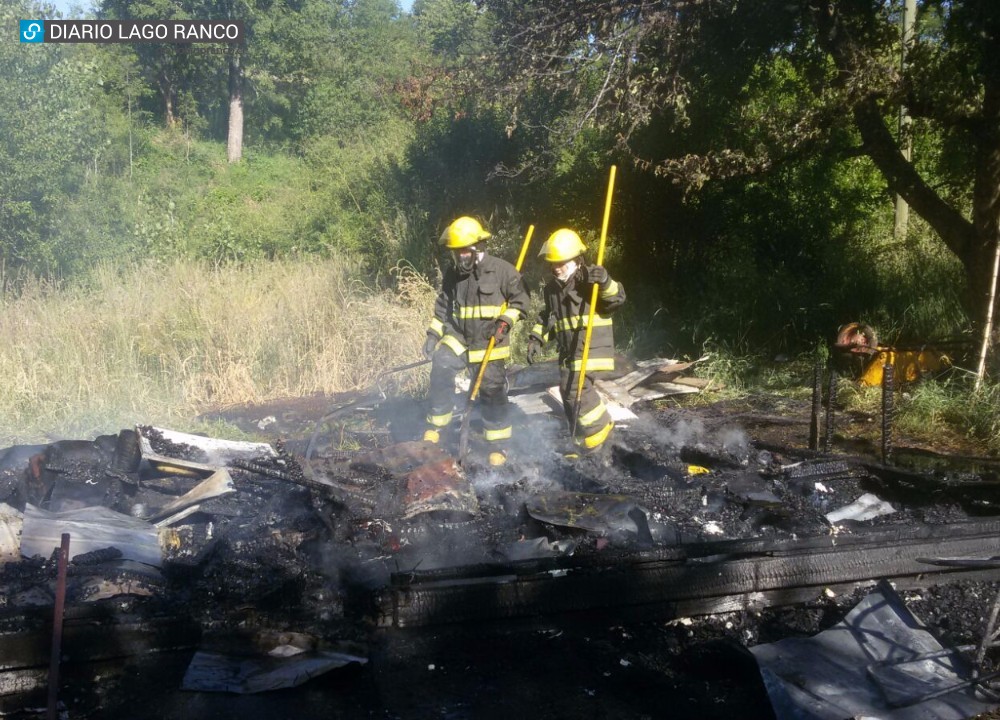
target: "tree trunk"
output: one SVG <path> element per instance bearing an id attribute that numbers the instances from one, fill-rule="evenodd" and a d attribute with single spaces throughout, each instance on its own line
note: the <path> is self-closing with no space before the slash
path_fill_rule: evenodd
<path id="1" fill-rule="evenodd" d="M 227 155 L 229 163 L 238 163 L 242 156 L 243 130 L 244 120 L 243 109 L 242 83 L 239 51 L 234 49 L 231 53 L 229 59 L 229 115 L 227 145 Z"/>
<path id="2" fill-rule="evenodd" d="M 983 113 L 979 120 L 974 138 L 976 149 L 971 222 L 958 208 L 949 204 L 919 173 L 906 157 L 885 123 L 883 110 L 874 96 L 864 95 L 852 103 L 853 117 L 862 139 L 863 148 L 886 180 L 889 191 L 902 197 L 932 228 L 963 265 L 967 282 L 962 302 L 969 317 L 981 328 L 986 316 L 993 253 L 1000 230 L 1000 76 L 1000 64 L 993 62 L 991 66 L 981 67 L 985 91 Z M 851 23 L 860 25 L 857 17 L 841 18 L 840 12 L 859 12 L 851 3 L 831 4 L 815 12 L 821 44 L 831 57 L 839 71 L 842 88 L 859 70 L 859 58 L 863 57 L 863 49 L 850 34 Z"/>
<path id="3" fill-rule="evenodd" d="M 972 222 L 975 234 L 975 260 L 974 281 L 970 289 L 980 309 L 981 317 L 985 316 L 992 289 L 992 271 L 994 254 L 1000 235 L 1000 56 L 1000 42 L 1000 14 L 992 5 L 989 11 L 984 11 L 984 35 L 993 41 L 988 47 L 993 51 L 985 53 L 980 66 L 984 89 L 981 120 L 976 126 L 973 135 L 976 150 L 972 206 Z"/>
<path id="4" fill-rule="evenodd" d="M 160 72 L 158 86 L 163 101 L 165 124 L 167 128 L 171 128 L 175 127 L 177 120 L 173 100 L 174 88 L 171 79 L 166 72 L 161 70 Z"/>

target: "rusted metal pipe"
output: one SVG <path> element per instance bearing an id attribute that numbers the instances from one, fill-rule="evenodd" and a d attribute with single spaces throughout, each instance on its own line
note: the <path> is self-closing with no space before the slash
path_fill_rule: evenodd
<path id="1" fill-rule="evenodd" d="M 69 553 L 70 533 L 62 533 L 57 565 L 57 575 L 53 619 L 53 628 L 49 675 L 47 716 L 48 720 L 56 720 L 58 716 L 58 697 L 64 606 L 65 602 L 67 569 Z"/>
<path id="2" fill-rule="evenodd" d="M 822 401 L 822 388 L 823 366 L 822 361 L 817 360 L 814 369 L 809 441 L 809 449 L 813 451 L 817 451 L 819 447 L 819 420 Z"/>
<path id="3" fill-rule="evenodd" d="M 883 367 L 882 398 L 882 459 L 884 465 L 892 465 L 894 413 L 894 368 L 890 357 Z"/>
<path id="4" fill-rule="evenodd" d="M 824 434 L 824 452 L 830 452 L 832 449 L 832 438 L 834 426 L 834 408 L 836 399 L 837 381 L 837 373 L 835 368 L 831 365 L 829 369 L 827 400 Z"/>

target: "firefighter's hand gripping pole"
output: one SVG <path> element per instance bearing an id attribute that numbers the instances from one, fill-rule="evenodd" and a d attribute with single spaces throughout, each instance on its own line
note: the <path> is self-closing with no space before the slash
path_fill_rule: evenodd
<path id="1" fill-rule="evenodd" d="M 459 444 L 459 465 L 463 462 L 468 449 L 468 438 L 471 409 L 476 398 L 489 360 L 496 341 L 492 336 L 489 341 L 475 380 L 467 400 L 460 429 Z M 522 247 L 515 266 L 516 271 L 520 272 L 534 231 L 534 225 L 529 225 Z M 498 316 L 503 314 L 508 307 L 505 301 L 500 309 Z"/>
<path id="2" fill-rule="evenodd" d="M 580 403 L 584 386 L 590 347 L 593 324 L 599 289 L 596 283 L 592 289 L 588 319 L 586 326 L 583 350 L 576 396 L 574 416 L 571 432 L 571 438 L 575 440 Z M 616 175 L 616 165 L 611 165 L 609 179 L 596 264 L 602 266 L 607 236 L 614 184 Z"/>

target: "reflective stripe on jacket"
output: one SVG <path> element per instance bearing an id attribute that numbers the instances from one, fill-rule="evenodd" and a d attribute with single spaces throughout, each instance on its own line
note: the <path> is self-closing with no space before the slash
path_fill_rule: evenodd
<path id="1" fill-rule="evenodd" d="M 575 275 L 564 287 L 552 278 L 543 289 L 545 306 L 538 321 L 531 330 L 531 335 L 544 343 L 553 338 L 558 346 L 560 364 L 575 370 L 580 370 L 590 309 L 590 301 L 593 285 L 589 283 L 578 283 Z M 587 371 L 614 370 L 614 341 L 611 315 L 624 304 L 626 298 L 623 286 L 612 279 L 605 290 L 599 290 L 588 356 Z"/>
<path id="2" fill-rule="evenodd" d="M 441 338 L 443 342 L 459 355 L 468 350 L 468 362 L 481 362 L 503 303 L 508 303 L 503 316 L 512 326 L 523 317 L 528 307 L 529 297 L 522 284 L 521 277 L 513 265 L 502 259 L 485 253 L 472 272 L 462 275 L 453 266 L 447 269 L 435 303 L 434 316 L 427 331 Z M 510 333 L 494 346 L 490 360 L 499 360 L 509 357 Z"/>

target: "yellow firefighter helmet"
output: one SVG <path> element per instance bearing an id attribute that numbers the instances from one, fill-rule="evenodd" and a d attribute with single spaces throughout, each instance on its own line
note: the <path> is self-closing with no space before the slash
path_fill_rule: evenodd
<path id="1" fill-rule="evenodd" d="M 462 216 L 452 222 L 441 235 L 440 243 L 449 249 L 459 249 L 469 247 L 482 240 L 488 239 L 492 235 L 484 229 L 478 220 L 468 216 Z"/>
<path id="2" fill-rule="evenodd" d="M 569 229 L 563 228 L 552 233 L 539 252 L 538 256 L 551 263 L 561 263 L 578 257 L 585 251 L 586 247 L 577 233 Z"/>

